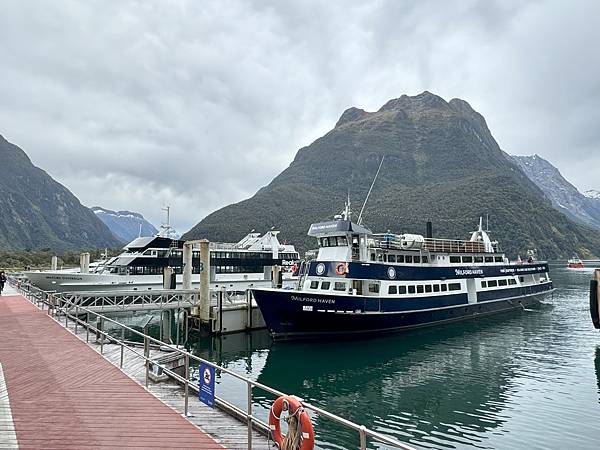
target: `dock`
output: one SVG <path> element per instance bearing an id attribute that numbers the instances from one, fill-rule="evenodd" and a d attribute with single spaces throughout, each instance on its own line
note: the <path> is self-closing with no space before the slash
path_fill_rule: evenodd
<path id="1" fill-rule="evenodd" d="M 7 285 L 0 300 L 0 449 L 44 448 L 49 449 L 102 448 L 161 449 L 180 448 L 217 449 L 228 448 L 239 449 L 248 448 L 246 425 L 216 409 L 209 408 L 190 395 L 187 418 L 181 414 L 183 401 L 179 386 L 166 383 L 151 383 L 145 388 L 146 363 L 125 351 L 123 369 L 119 369 L 121 354 L 121 346 L 92 340 L 86 344 L 86 335 L 89 331 L 80 326 L 75 334 L 74 325 L 67 329 Z M 252 449 L 271 449 L 266 437 L 254 431 Z"/>

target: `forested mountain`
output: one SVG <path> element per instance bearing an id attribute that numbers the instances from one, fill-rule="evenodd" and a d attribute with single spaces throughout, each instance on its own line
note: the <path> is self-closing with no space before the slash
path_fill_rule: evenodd
<path id="1" fill-rule="evenodd" d="M 468 238 L 481 216 L 489 215 L 490 233 L 513 258 L 531 248 L 538 248 L 539 255 L 547 258 L 571 256 L 575 251 L 584 257 L 600 254 L 600 238 L 588 229 L 573 222 L 555 210 L 539 188 L 500 150 L 483 117 L 462 100 L 454 99 L 448 102 L 436 95 L 426 92 L 415 96 L 404 96 L 391 100 L 374 113 L 353 107 L 344 112 L 333 129 L 310 145 L 299 150 L 290 166 L 251 198 L 218 210 L 205 218 L 183 237 L 234 241 L 252 229 L 263 231 L 275 226 L 283 231 L 280 236 L 303 250 L 315 247 L 315 242 L 306 236 L 310 223 L 330 218 L 342 209 L 346 196 L 350 194 L 355 212 L 359 210 L 382 158 L 384 163 L 364 213 L 364 223 L 374 231 L 413 232 L 424 234 L 426 221 L 432 219 L 436 237 Z"/>
<path id="2" fill-rule="evenodd" d="M 0 136 L 0 250 L 35 249 L 69 250 L 111 247 L 122 245 L 104 224 L 67 189 L 53 179 L 43 170 L 33 165 L 23 150 Z"/>

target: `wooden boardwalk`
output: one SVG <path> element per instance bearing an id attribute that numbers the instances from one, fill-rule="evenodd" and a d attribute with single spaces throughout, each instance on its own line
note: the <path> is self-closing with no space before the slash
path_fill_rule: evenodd
<path id="1" fill-rule="evenodd" d="M 247 430 L 245 425 L 219 411 L 207 407 L 190 395 L 189 412 L 193 415 L 187 420 L 177 412 L 183 410 L 183 396 L 180 388 L 170 383 L 151 383 L 147 391 L 141 384 L 145 381 L 144 361 L 126 350 L 123 371 L 119 370 L 120 346 L 104 344 L 104 358 L 98 353 L 100 345 L 93 343 L 85 344 L 85 328 L 79 327 L 78 337 L 74 336 L 72 323 L 69 332 L 50 317 L 19 295 L 0 296 L 0 362 L 4 377 L 0 376 L 0 437 L 0 448 L 42 448 L 46 449 L 95 448 L 144 448 L 213 449 L 222 448 L 247 449 Z M 253 432 L 253 449 L 272 448 L 263 436 Z M 3 396 L 3 383 L 8 394 Z"/>

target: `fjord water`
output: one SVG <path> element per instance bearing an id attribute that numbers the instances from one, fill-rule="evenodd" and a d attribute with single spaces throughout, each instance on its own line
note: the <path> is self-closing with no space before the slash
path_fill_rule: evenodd
<path id="1" fill-rule="evenodd" d="M 272 342 L 265 332 L 197 341 L 196 352 L 231 369 L 282 391 L 296 395 L 329 411 L 423 449 L 548 449 L 553 448 L 600 449 L 600 332 L 594 329 L 589 314 L 588 285 L 593 271 L 568 270 L 559 265 L 551 265 L 551 274 L 557 290 L 534 309 L 373 339 L 287 343 Z M 319 448 L 343 449 L 358 448 L 357 433 L 343 429 L 327 420 L 317 418 L 313 420 Z M 246 387 L 226 376 L 218 378 L 217 394 L 245 409 Z M 265 420 L 272 398 L 255 389 L 255 413 Z M 388 448 L 383 445 L 369 441 L 369 448 Z"/>

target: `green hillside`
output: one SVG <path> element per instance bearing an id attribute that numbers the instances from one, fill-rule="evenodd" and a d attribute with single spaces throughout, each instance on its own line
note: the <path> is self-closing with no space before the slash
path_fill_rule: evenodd
<path id="1" fill-rule="evenodd" d="M 364 223 L 374 231 L 413 232 L 424 234 L 426 220 L 433 220 L 435 237 L 468 238 L 477 224 L 479 216 L 489 215 L 491 234 L 512 257 L 534 247 L 545 258 L 567 257 L 576 252 L 583 256 L 600 255 L 600 238 L 588 229 L 574 223 L 555 210 L 543 194 L 501 150 L 491 134 L 483 117 L 462 100 L 454 99 L 449 102 L 428 92 L 413 97 L 405 96 L 389 101 L 379 111 L 370 113 L 354 107 L 344 112 L 333 130 L 307 147 L 300 149 L 290 166 L 251 198 L 218 210 L 205 218 L 183 237 L 233 241 L 253 228 L 261 232 L 275 226 L 282 231 L 281 237 L 305 250 L 316 245 L 305 233 L 312 222 L 329 218 L 342 209 L 348 191 L 353 202 L 353 210 L 358 213 L 381 159 L 385 155 L 384 164 L 364 214 Z"/>

